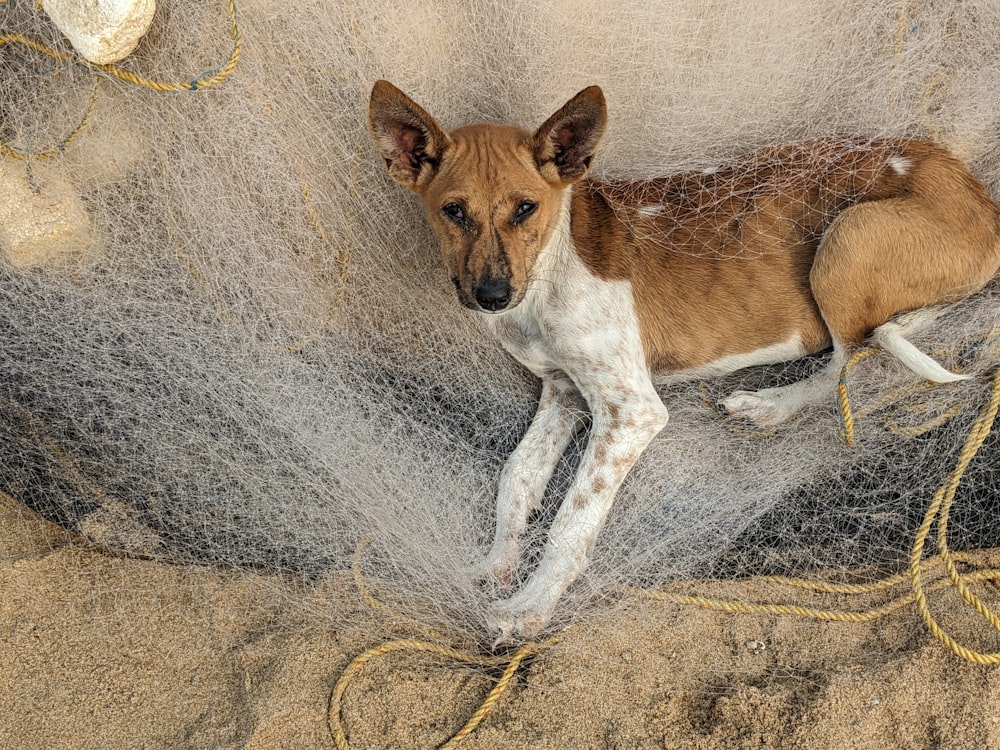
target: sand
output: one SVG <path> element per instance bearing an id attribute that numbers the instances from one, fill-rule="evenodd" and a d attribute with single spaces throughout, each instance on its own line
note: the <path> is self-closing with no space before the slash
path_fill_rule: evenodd
<path id="1" fill-rule="evenodd" d="M 414 631 L 388 622 L 364 604 L 346 576 L 333 576 L 308 587 L 284 577 L 123 558 L 89 546 L 5 497 L 0 504 L 0 745 L 15 750 L 178 748 L 324 749 L 335 747 L 328 725 L 328 703 L 334 683 L 353 658 L 371 647 Z M 529 663 L 462 748 L 911 748 L 1000 748 L 1000 671 L 960 660 L 928 634 L 912 607 L 867 624 L 824 623 L 786 617 L 724 613 L 633 598 L 565 632 L 563 638 Z M 499 675 L 495 668 L 461 666 L 441 657 L 400 652 L 369 661 L 348 686 L 342 713 L 351 748 L 431 748 L 444 742 L 471 716 Z M 999 647 L 987 625 L 962 612 L 954 595 L 940 594 L 932 602 L 951 633 L 984 650 Z M 730 582 L 715 585 L 712 594 L 753 600 L 760 583 Z M 983 566 L 1000 564 L 1000 552 L 976 553 Z"/>

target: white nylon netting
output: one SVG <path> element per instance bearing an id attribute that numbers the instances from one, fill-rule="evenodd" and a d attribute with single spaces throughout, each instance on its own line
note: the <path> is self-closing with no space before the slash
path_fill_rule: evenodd
<path id="1" fill-rule="evenodd" d="M 416 201 L 387 178 L 366 132 L 367 98 L 373 81 L 386 77 L 414 97 L 446 127 L 482 119 L 537 126 L 580 88 L 599 83 L 607 95 L 611 127 L 595 163 L 595 176 L 637 179 L 719 164 L 766 144 L 829 136 L 928 136 L 962 156 L 995 195 L 999 189 L 1000 5 L 993 1 L 880 4 L 853 1 L 639 2 L 297 2 L 242 0 L 237 11 L 244 44 L 234 73 L 217 87 L 167 94 L 101 74 L 91 117 L 93 71 L 8 40 L 0 49 L 0 138 L 9 147 L 48 158 L 0 158 L 0 242 L 9 260 L 0 265 L 0 485 L 24 504 L 106 546 L 156 558 L 298 572 L 308 578 L 346 568 L 360 540 L 371 538 L 363 566 L 374 590 L 404 614 L 479 638 L 489 597 L 468 575 L 492 538 L 494 495 L 500 468 L 532 417 L 538 386 L 458 304 Z M 995 291 L 958 305 L 918 342 L 950 367 L 967 367 L 982 378 L 927 390 L 888 356 L 860 362 L 848 380 L 858 429 L 853 449 L 841 444 L 835 397 L 772 435 L 751 435 L 705 406 L 733 390 L 798 376 L 817 361 L 662 389 L 672 420 L 628 478 L 584 574 L 555 613 L 557 626 L 614 603 L 617 582 L 655 587 L 688 577 L 800 572 L 833 566 L 882 572 L 902 564 L 929 499 L 951 471 L 1000 356 L 991 332 L 1000 321 Z M 225 4 L 161 0 L 151 31 L 122 67 L 161 80 L 186 81 L 222 65 L 234 48 Z M 964 478 L 950 524 L 953 547 L 997 546 L 996 439 L 990 439 Z M 59 50 L 68 46 L 29 0 L 0 3 L 0 34 L 25 34 Z M 559 468 L 528 545 L 535 555 L 580 449 L 576 443 Z"/>

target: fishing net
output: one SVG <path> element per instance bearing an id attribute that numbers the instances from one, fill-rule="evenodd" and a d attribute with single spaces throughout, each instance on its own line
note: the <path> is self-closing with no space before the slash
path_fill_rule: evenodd
<path id="1" fill-rule="evenodd" d="M 634 180 L 727 164 L 762 146 L 823 137 L 930 137 L 950 147 L 995 194 L 1000 188 L 999 6 L 994 2 L 674 2 L 487 2 L 240 2 L 238 6 L 161 0 L 147 37 L 116 69 L 82 65 L 45 15 L 27 0 L 0 2 L 0 247 L 0 487 L 20 502 L 104 548 L 140 558 L 284 573 L 307 585 L 350 569 L 356 550 L 366 587 L 396 612 L 461 640 L 481 641 L 491 596 L 471 574 L 492 541 L 495 492 L 501 467 L 531 420 L 539 387 L 457 302 L 416 200 L 388 179 L 366 132 L 367 100 L 373 81 L 386 77 L 420 102 L 445 128 L 476 120 L 513 121 L 532 129 L 586 84 L 601 84 L 608 100 L 610 129 L 595 162 L 594 177 Z M 904 570 L 931 499 L 952 474 L 990 392 L 1000 354 L 998 293 L 989 289 L 954 307 L 914 342 L 947 366 L 976 376 L 960 383 L 930 387 L 885 354 L 853 362 L 838 394 L 774 432 L 760 433 L 722 417 L 712 405 L 731 391 L 789 382 L 822 365 L 823 357 L 660 389 L 672 420 L 630 473 L 592 555 L 592 564 L 559 604 L 552 631 L 617 606 L 625 586 L 654 592 L 686 579 L 814 573 L 863 582 Z M 988 435 L 960 479 L 946 529 L 952 550 L 996 546 L 998 438 Z M 565 456 L 530 527 L 520 579 L 529 575 L 586 440 L 584 431 Z M 923 554 L 941 547 L 931 535 Z"/>

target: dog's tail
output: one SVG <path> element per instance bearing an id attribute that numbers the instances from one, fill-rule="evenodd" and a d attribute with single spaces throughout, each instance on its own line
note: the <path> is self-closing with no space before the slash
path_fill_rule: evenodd
<path id="1" fill-rule="evenodd" d="M 944 367 L 909 341 L 905 336 L 912 335 L 928 325 L 941 315 L 945 308 L 927 308 L 902 315 L 876 328 L 872 333 L 870 339 L 874 344 L 894 355 L 901 363 L 921 377 L 937 383 L 945 383 L 969 379 L 970 375 L 951 372 Z"/>

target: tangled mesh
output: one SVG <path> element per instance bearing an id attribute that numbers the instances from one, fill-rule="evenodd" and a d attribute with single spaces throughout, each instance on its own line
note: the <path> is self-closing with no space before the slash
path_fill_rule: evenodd
<path id="1" fill-rule="evenodd" d="M 478 638 L 490 597 L 469 573 L 489 547 L 499 471 L 532 417 L 539 387 L 456 302 L 417 202 L 388 180 L 366 132 L 367 97 L 376 78 L 391 79 L 448 127 L 479 119 L 538 125 L 581 87 L 599 83 L 608 98 L 610 129 L 595 164 L 595 176 L 616 182 L 719 167 L 765 145 L 823 138 L 931 137 L 950 147 L 996 195 L 1000 189 L 998 4 L 990 1 L 875 4 L 853 1 L 589 2 L 585 14 L 568 1 L 299 2 L 240 0 L 240 58 L 231 75 L 208 89 L 168 93 L 23 45 L 15 34 L 68 53 L 66 42 L 29 0 L 0 3 L 0 140 L 0 241 L 8 261 L 0 265 L 0 484 L 10 496 L 101 545 L 150 558 L 290 572 L 308 580 L 346 568 L 363 539 L 369 584 L 400 613 Z M 710 407 L 729 391 L 792 381 L 822 364 L 821 358 L 660 389 L 672 418 L 627 479 L 585 573 L 559 604 L 556 628 L 615 604 L 619 583 L 655 588 L 686 578 L 841 569 L 857 580 L 901 568 L 929 499 L 952 469 L 1000 359 L 998 293 L 992 288 L 952 308 L 915 343 L 974 379 L 930 388 L 886 355 L 859 362 L 847 380 L 856 424 L 853 448 L 841 442 L 835 396 L 772 434 L 751 434 Z M 151 80 L 190 82 L 210 76 L 232 58 L 236 46 L 225 4 L 160 1 L 152 29 L 122 68 Z M 953 548 L 997 546 L 997 438 L 990 437 L 966 474 L 950 522 Z M 567 451 L 531 528 L 522 581 L 538 556 L 547 526 L 578 462 L 585 434 Z M 670 197 L 640 191 L 622 188 L 620 211 L 660 211 Z"/>

